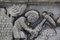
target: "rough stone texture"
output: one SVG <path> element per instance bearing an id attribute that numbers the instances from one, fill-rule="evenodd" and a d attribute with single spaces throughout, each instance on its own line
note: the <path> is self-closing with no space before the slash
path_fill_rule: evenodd
<path id="1" fill-rule="evenodd" d="M 57 34 L 57 35 L 53 37 L 50 37 L 49 40 L 60 40 L 60 34 L 59 30 L 60 32 L 60 27 L 58 27 L 56 28 Z"/>
<path id="2" fill-rule="evenodd" d="M 35 9 L 38 10 L 40 13 L 44 11 L 52 12 L 54 14 L 54 18 L 57 19 L 58 16 L 60 16 L 58 15 L 60 13 L 59 9 L 60 10 L 60 4 L 54 4 L 54 3 L 53 4 L 48 4 L 48 3 L 42 3 L 40 5 L 30 5 L 28 8 L 28 9 Z M 57 35 L 60 35 L 60 34 L 57 34 L 56 39 L 55 40 L 57 39 L 57 40 L 59 40 L 59 39 L 57 39 L 57 38 L 59 38 L 60 36 Z M 54 37 L 52 37 L 52 39 L 54 39 Z M 51 38 L 48 39 L 51 40 Z M 59 32 L 59 31 L 56 31 Z M 57 29 L 58 30 L 58 29 Z"/>
<path id="3" fill-rule="evenodd" d="M 11 25 L 7 25 L 10 24 L 10 21 L 9 20 L 10 20 L 9 17 L 6 16 L 2 16 L 0 15 L 0 40 L 11 40 L 12 39 L 12 30 L 10 28 L 11 28 Z M 49 4 L 47 3 L 47 4 L 44 3 L 44 4 L 43 3 L 41 5 L 29 5 L 29 8 L 28 9 L 35 9 L 38 10 L 41 13 L 42 11 L 48 11 L 48 12 L 52 12 L 54 14 L 54 18 L 57 19 L 58 16 L 60 16 L 58 15 L 60 13 L 60 4 L 58 5 L 58 4 Z M 57 33 L 57 36 L 51 38 L 49 38 L 49 40 L 60 40 L 60 32 L 59 32 L 60 31 L 60 28 L 55 29 L 57 30 L 58 33 Z M 6 18 L 5 20 L 4 18 Z M 3 21 L 2 23 L 1 21 Z M 6 24 L 3 24 L 6 23 Z M 18 8 L 18 9 L 20 9 Z M 7 23 L 9 23 L 7 24 Z M 58 1 L 59 1 L 59 0 Z M 47 5 L 48 4 L 48 5 Z M 11 11 L 11 10 L 10 10 Z"/>
<path id="4" fill-rule="evenodd" d="M 39 5 L 30 5 L 29 9 L 35 9 L 39 11 L 40 13 L 44 11 L 46 11 L 50 12 L 54 14 L 54 16 L 53 16 L 55 20 L 59 17 L 60 11 L 59 12 L 60 8 L 60 4 L 56 4 L 52 3 L 53 4 L 46 3 L 42 3 Z"/>
<path id="5" fill-rule="evenodd" d="M 34 40 L 49 40 L 49 38 L 56 36 L 56 35 L 53 29 L 48 28 L 48 29 L 42 31 L 42 34 L 40 36 L 39 35 L 37 39 Z M 51 38 L 51 40 L 52 40 L 52 39 Z"/>
<path id="6" fill-rule="evenodd" d="M 0 39 L 5 40 L 12 40 L 12 28 L 11 23 L 7 20 L 9 20 L 8 17 L 3 20 L 0 21 L 6 21 L 4 22 L 0 22 Z M 1 17 L 2 19 L 2 16 Z"/>
<path id="7" fill-rule="evenodd" d="M 12 40 L 12 26 L 11 21 L 9 17 L 7 15 L 3 14 L 5 12 L 3 11 L 1 12 L 0 10 L 0 40 Z"/>

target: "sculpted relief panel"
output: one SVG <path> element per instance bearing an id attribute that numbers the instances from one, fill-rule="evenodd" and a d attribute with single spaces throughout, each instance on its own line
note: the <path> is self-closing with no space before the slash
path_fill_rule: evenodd
<path id="1" fill-rule="evenodd" d="M 60 6 L 55 4 L 51 5 L 53 4 L 49 5 L 43 4 L 38 5 L 34 5 L 20 4 L 13 4 L 13 5 L 6 7 L 0 7 L 0 39 L 3 40 L 60 40 L 60 31 L 59 33 L 60 29 L 60 12 L 59 9 L 60 11 Z"/>

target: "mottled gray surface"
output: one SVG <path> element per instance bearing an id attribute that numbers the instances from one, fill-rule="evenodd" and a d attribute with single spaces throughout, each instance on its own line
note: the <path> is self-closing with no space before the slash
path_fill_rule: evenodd
<path id="1" fill-rule="evenodd" d="M 2 8 L 0 8 L 0 40 L 12 40 L 12 26 L 13 28 L 11 21 L 11 19 L 5 14 L 5 10 Z"/>
<path id="2" fill-rule="evenodd" d="M 55 20 L 59 15 L 60 13 L 60 3 L 59 5 L 57 4 L 53 4 L 55 3 L 49 4 L 50 3 L 47 4 L 43 3 L 45 4 L 41 3 L 40 5 L 30 5 L 29 9 L 35 9 L 39 11 L 40 13 L 44 11 L 52 12 L 54 15 Z"/>
<path id="3" fill-rule="evenodd" d="M 11 31 L 12 27 L 10 23 L 11 23 L 11 21 L 12 19 L 9 18 L 9 17 L 6 15 L 5 14 L 2 14 L 0 15 L 0 40 L 11 40 L 12 39 L 12 30 Z M 49 3 L 46 4 L 46 3 L 42 3 L 38 5 L 29 5 L 29 7 L 27 9 L 29 10 L 29 9 L 35 9 L 38 10 L 41 14 L 43 11 L 47 11 L 53 13 L 55 15 L 53 16 L 55 20 L 59 17 L 60 17 L 59 13 L 60 14 L 60 4 L 54 4 L 54 3 L 51 3 L 49 4 Z M 52 29 L 49 29 L 49 28 L 45 30 L 42 33 L 43 36 L 42 39 L 39 39 L 41 36 L 37 38 L 37 40 L 45 40 L 48 39 L 48 40 L 60 40 L 60 32 L 59 32 L 60 31 L 60 25 L 59 28 L 57 26 L 56 31 L 57 31 L 57 35 L 55 35 L 51 37 L 49 39 L 48 38 L 46 38 L 46 34 L 50 35 L 51 33 L 54 34 L 54 31 Z M 8 6 L 7 10 L 8 10 L 8 14 L 11 14 L 12 16 L 15 16 L 16 14 L 13 14 L 13 12 L 10 13 L 10 11 L 14 10 L 14 12 L 16 13 L 16 12 L 15 12 L 18 8 L 20 11 L 18 12 L 17 13 L 21 13 L 22 12 L 23 13 L 23 11 L 21 11 L 24 8 L 25 9 L 26 8 L 26 5 L 25 6 L 24 5 L 22 9 L 20 9 L 20 6 L 17 4 L 17 5 L 14 4 L 10 6 Z M 15 5 L 15 8 L 17 8 L 17 9 L 11 9 L 11 7 L 13 7 L 13 5 Z M 4 23 L 8 23 L 8 24 L 4 24 Z M 4 11 L 0 12 L 3 13 Z M 43 33 L 45 33 L 44 35 Z M 16 7 L 16 6 L 18 6 Z M 10 8 L 10 10 L 9 9 Z M 3 21 L 1 22 L 1 21 Z M 31 0 L 30 0 L 31 1 Z M 9 5 L 9 4 L 8 4 Z M 6 6 L 7 7 L 7 6 Z M 8 25 L 9 24 L 9 25 Z M 53 31 L 53 32 L 52 31 Z M 45 38 L 45 39 L 44 39 Z"/>

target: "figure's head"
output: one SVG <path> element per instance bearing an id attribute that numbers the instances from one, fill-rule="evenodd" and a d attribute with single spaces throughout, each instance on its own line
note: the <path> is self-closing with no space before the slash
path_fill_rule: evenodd
<path id="1" fill-rule="evenodd" d="M 37 21 L 39 18 L 39 13 L 38 12 L 34 10 L 29 10 L 31 11 L 26 12 L 25 16 L 26 16 L 28 21 L 32 23 Z"/>

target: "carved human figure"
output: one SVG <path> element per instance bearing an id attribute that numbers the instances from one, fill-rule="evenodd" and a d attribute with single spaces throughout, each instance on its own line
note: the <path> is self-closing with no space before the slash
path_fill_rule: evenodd
<path id="1" fill-rule="evenodd" d="M 21 38 L 27 40 L 26 37 L 27 39 L 27 35 L 22 31 L 22 27 L 25 31 L 28 31 L 32 36 L 29 38 L 33 40 L 33 38 L 37 36 L 39 31 L 41 30 L 43 25 L 46 20 L 47 20 L 52 23 L 52 25 L 56 26 L 55 25 L 55 24 L 54 20 L 49 16 L 49 13 L 48 15 L 44 12 L 43 14 L 44 18 L 42 22 L 37 25 L 35 29 L 31 29 L 33 28 L 30 26 L 29 27 L 30 23 L 35 23 L 39 18 L 38 12 L 34 11 L 35 10 L 31 10 L 27 12 L 26 11 L 25 17 L 21 17 L 17 20 L 16 20 L 14 28 L 14 31 L 17 31 L 16 33 L 14 32 L 14 37 L 17 38 Z M 49 19 L 50 19 L 50 20 L 49 21 Z M 54 22 L 51 22 L 52 21 Z M 42 33 L 43 35 L 43 32 Z M 22 37 L 22 35 L 23 35 L 23 36 Z M 44 40 L 45 40 L 45 39 L 44 38 Z"/>
<path id="2" fill-rule="evenodd" d="M 32 34 L 33 32 L 33 35 L 36 35 L 36 31 L 31 28 L 28 26 L 30 21 L 31 23 L 37 21 L 39 17 L 38 12 L 37 12 L 33 10 L 29 11 L 25 14 L 25 16 L 26 17 L 21 17 L 15 21 L 15 24 L 13 29 L 14 37 L 16 38 L 20 38 L 26 40 L 27 40 L 27 35 L 25 34 L 26 32 L 24 34 L 23 30 L 24 30 Z M 26 18 L 24 18 L 27 17 L 27 21 Z M 29 21 L 29 19 L 30 19 L 30 20 Z M 23 36 L 22 37 L 22 35 L 23 35 Z"/>
<path id="3" fill-rule="evenodd" d="M 39 31 L 42 29 L 42 26 L 43 25 L 46 19 L 45 19 L 40 23 L 41 20 L 40 20 L 40 13 L 38 11 L 35 10 L 31 10 L 25 14 L 25 16 L 26 17 L 28 22 L 30 22 L 28 23 L 29 27 L 32 28 L 33 30 L 36 31 L 36 34 L 33 32 L 33 33 L 31 33 L 32 36 L 29 37 L 30 38 L 30 40 L 34 40 L 33 38 L 37 36 Z M 29 24 L 29 23 L 31 23 Z M 34 26 L 34 27 L 33 26 Z M 29 39 L 28 39 L 29 40 Z"/>
<path id="4" fill-rule="evenodd" d="M 15 5 L 14 3 L 13 5 L 7 8 L 7 14 L 10 18 L 13 25 L 13 33 L 14 33 L 13 35 L 14 35 L 14 38 L 15 40 L 19 40 L 19 37 L 17 37 L 17 34 L 18 32 L 17 31 L 18 29 L 15 27 L 16 25 L 14 27 L 15 17 L 20 16 L 23 14 L 27 6 L 26 4 L 19 4 L 17 5 L 17 4 Z M 21 34 L 24 34 L 22 31 Z M 16 37 L 15 36 L 16 35 Z M 24 18 L 23 19 L 24 19 Z M 18 23 L 17 23 L 18 24 Z M 15 33 L 16 33 L 16 34 Z M 14 34 L 15 34 L 15 35 Z M 23 35 L 22 36 L 23 36 Z"/>

